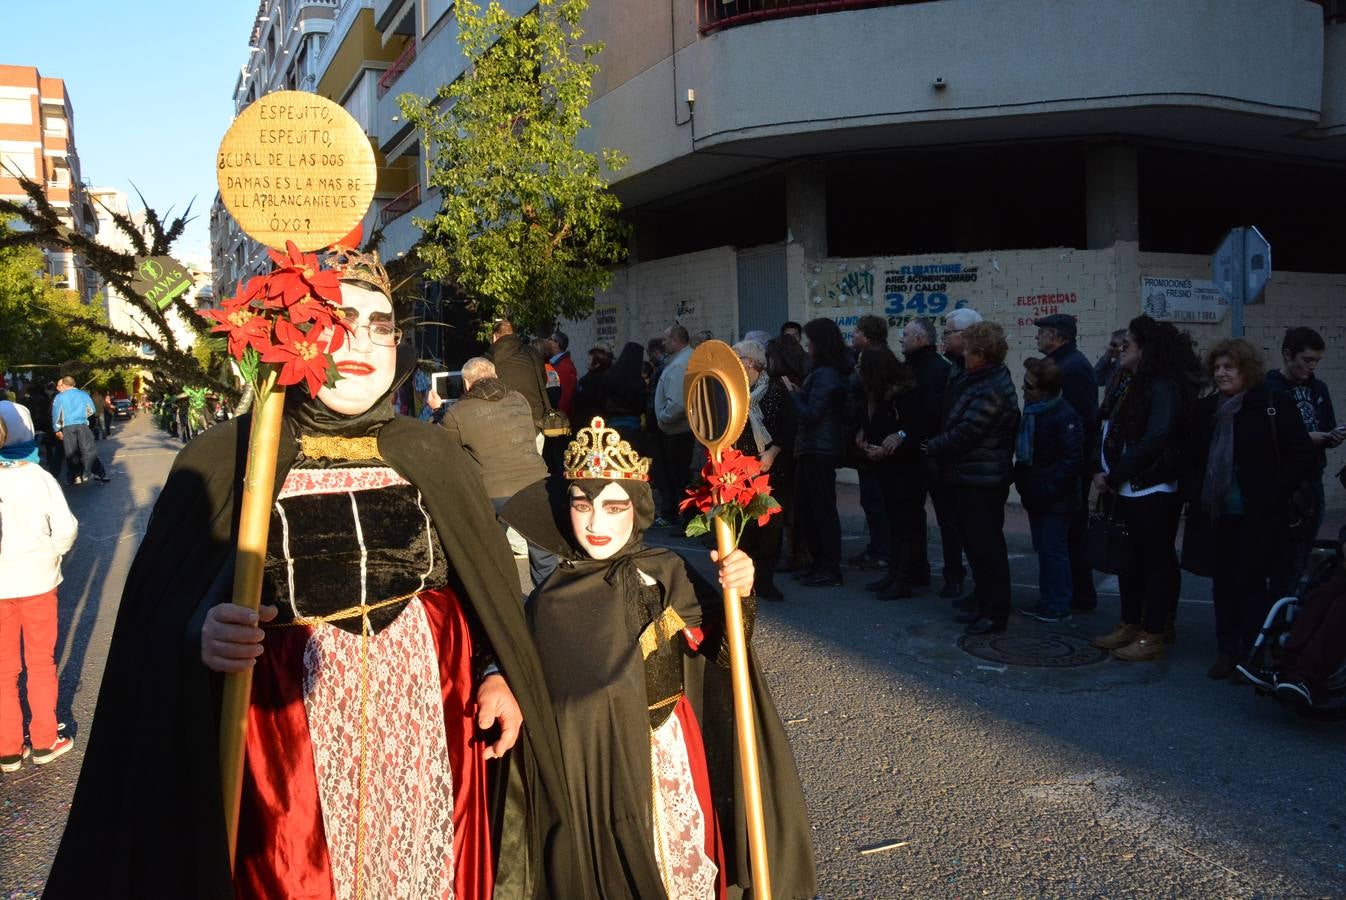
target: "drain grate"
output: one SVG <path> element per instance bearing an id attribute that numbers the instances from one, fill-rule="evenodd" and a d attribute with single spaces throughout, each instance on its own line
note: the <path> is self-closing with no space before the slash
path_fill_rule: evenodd
<path id="1" fill-rule="evenodd" d="M 1086 666 L 1104 661 L 1108 656 L 1107 651 L 1094 646 L 1089 640 L 1070 634 L 1041 631 L 1016 631 L 984 635 L 965 635 L 958 639 L 959 646 L 969 654 L 989 661 L 1011 665 L 1044 668 L 1064 668 Z"/>

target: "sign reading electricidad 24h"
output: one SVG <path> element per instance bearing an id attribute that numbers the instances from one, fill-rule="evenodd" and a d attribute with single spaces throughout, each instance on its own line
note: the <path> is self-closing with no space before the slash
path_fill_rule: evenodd
<path id="1" fill-rule="evenodd" d="M 362 128 L 343 107 L 314 93 L 282 91 L 264 95 L 236 116 L 218 151 L 217 178 L 224 205 L 246 233 L 265 245 L 281 249 L 290 239 L 303 251 L 322 249 L 347 236 L 362 219 L 372 202 L 377 180 L 373 149 Z"/>
<path id="2" fill-rule="evenodd" d="M 194 281 L 186 266 L 168 256 L 136 257 L 135 275 L 131 288 L 134 293 L 157 306 L 161 310 L 165 309 L 173 299 L 189 290 L 193 286 Z"/>

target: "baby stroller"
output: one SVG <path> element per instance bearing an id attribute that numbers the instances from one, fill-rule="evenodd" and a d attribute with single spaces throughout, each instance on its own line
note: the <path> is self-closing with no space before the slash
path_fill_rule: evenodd
<path id="1" fill-rule="evenodd" d="M 1346 527 L 1335 541 L 1317 541 L 1297 595 L 1283 597 L 1272 606 L 1247 658 L 1236 669 L 1262 695 L 1270 695 L 1291 705 L 1303 715 L 1326 717 L 1346 717 L 1346 618 L 1341 613 L 1346 607 Z M 1297 672 L 1296 649 L 1303 645 L 1306 631 L 1319 649 L 1315 664 L 1320 674 L 1309 685 Z M 1340 649 L 1333 652 L 1325 669 L 1322 664 L 1320 648 L 1329 645 Z M 1301 620 L 1297 636 L 1295 624 L 1305 613 L 1306 600 L 1311 596 L 1313 607 L 1309 617 Z M 1306 629 L 1309 624 L 1324 631 L 1316 632 Z"/>

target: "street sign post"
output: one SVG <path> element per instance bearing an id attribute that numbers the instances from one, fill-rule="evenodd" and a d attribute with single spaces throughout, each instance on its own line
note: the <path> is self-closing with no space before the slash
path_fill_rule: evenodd
<path id="1" fill-rule="evenodd" d="M 1271 273 L 1271 245 L 1255 226 L 1231 228 L 1212 256 L 1212 273 L 1214 282 L 1229 302 L 1231 314 L 1231 333 L 1235 338 L 1244 336 L 1244 306 L 1257 300 L 1262 294 Z"/>

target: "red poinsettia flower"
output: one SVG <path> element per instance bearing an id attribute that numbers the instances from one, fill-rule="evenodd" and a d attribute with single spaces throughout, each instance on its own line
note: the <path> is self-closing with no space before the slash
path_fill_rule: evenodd
<path id="1" fill-rule="evenodd" d="M 292 241 L 286 241 L 287 251 L 284 255 L 274 250 L 267 251 L 278 268 L 267 278 L 268 290 L 267 294 L 268 300 L 287 308 L 310 295 L 333 304 L 339 304 L 341 297 L 340 273 L 332 269 L 321 269 L 317 254 L 306 254 L 300 251 Z"/>
<path id="2" fill-rule="evenodd" d="M 285 386 L 306 381 L 310 396 L 315 397 L 327 381 L 331 364 L 327 342 L 319 337 L 319 329 L 313 325 L 307 334 L 284 318 L 276 320 L 275 331 L 276 342 L 261 355 L 261 362 L 283 364 L 276 383 Z"/>
<path id="3" fill-rule="evenodd" d="M 223 332 L 228 334 L 228 352 L 237 359 L 242 359 L 247 346 L 251 346 L 260 353 L 270 348 L 271 323 L 266 317 L 256 315 L 250 308 L 248 301 L 240 296 L 223 302 L 222 308 L 205 310 L 205 315 L 219 322 L 212 329 L 213 333 Z"/>
<path id="4" fill-rule="evenodd" d="M 699 513 L 688 526 L 687 535 L 705 534 L 709 529 L 709 517 L 726 516 L 736 536 L 735 545 L 748 519 L 755 519 L 759 527 L 764 527 L 772 516 L 781 510 L 780 504 L 770 495 L 769 475 L 761 471 L 760 460 L 733 449 L 723 450 L 719 463 L 711 460 L 702 468 L 700 484 L 690 489 L 678 509 L 683 512 L 695 508 Z"/>
<path id="5" fill-rule="evenodd" d="M 313 330 L 309 332 L 329 341 L 328 352 L 332 354 L 342 347 L 350 328 L 344 317 L 329 303 L 309 295 L 288 308 L 287 313 L 289 320 L 296 325 L 313 322 Z"/>
<path id="6" fill-rule="evenodd" d="M 752 478 L 760 473 L 760 462 L 754 457 L 748 456 L 734 449 L 727 449 L 722 452 L 721 462 L 708 461 L 701 474 L 710 487 L 717 501 L 721 503 L 740 503 L 746 506 L 754 494 Z"/>

